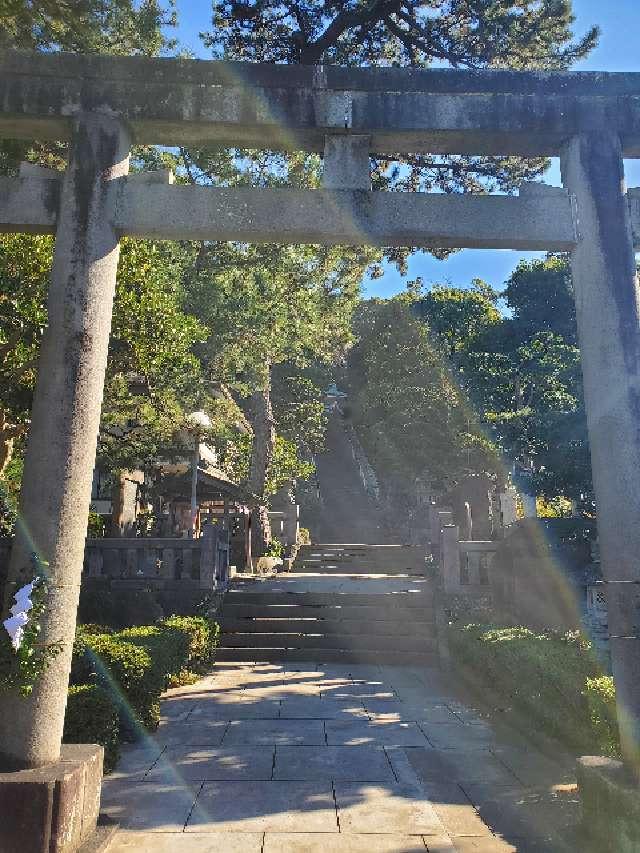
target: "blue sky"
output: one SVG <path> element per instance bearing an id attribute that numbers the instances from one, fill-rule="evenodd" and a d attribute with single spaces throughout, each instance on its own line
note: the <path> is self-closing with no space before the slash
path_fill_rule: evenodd
<path id="1" fill-rule="evenodd" d="M 573 28 L 577 36 L 582 35 L 590 26 L 597 24 L 602 31 L 599 45 L 588 58 L 575 66 L 575 70 L 639 71 L 638 36 L 640 21 L 640 4 L 638 0 L 572 0 L 577 21 Z M 422 277 L 426 284 L 444 282 L 464 287 L 475 277 L 482 278 L 497 288 L 501 287 L 520 259 L 541 256 L 534 253 L 487 250 L 462 250 L 441 262 L 421 252 L 413 256 L 409 264 L 409 278 Z M 179 19 L 178 37 L 182 48 L 188 48 L 199 57 L 208 58 L 209 54 L 203 48 L 198 36 L 199 31 L 210 29 L 211 0 L 177 0 Z M 388 296 L 405 288 L 405 280 L 392 268 L 388 268 L 381 280 L 365 283 L 365 292 L 372 296 Z M 628 186 L 640 186 L 640 161 L 627 161 L 625 165 Z M 558 164 L 553 162 L 546 180 L 554 184 L 560 184 Z"/>

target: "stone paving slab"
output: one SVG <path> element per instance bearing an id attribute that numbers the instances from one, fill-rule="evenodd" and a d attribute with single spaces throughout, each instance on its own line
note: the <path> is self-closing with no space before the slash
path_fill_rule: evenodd
<path id="1" fill-rule="evenodd" d="M 140 832 L 120 832 L 108 848 L 108 853 L 262 853 L 263 833 L 226 833 L 186 834 L 169 833 L 165 834 Z"/>
<path id="2" fill-rule="evenodd" d="M 424 789 L 433 805 L 447 832 L 451 837 L 464 836 L 473 836 L 484 837 L 492 835 L 491 831 L 472 804 L 465 791 L 460 785 L 439 781 L 431 783 L 426 781 L 424 785 Z"/>
<path id="3" fill-rule="evenodd" d="M 445 749 L 471 751 L 478 749 L 485 750 L 496 744 L 495 737 L 491 728 L 487 726 L 473 725 L 433 723 L 427 720 L 418 719 L 418 723 L 432 745 L 439 749 Z"/>
<path id="4" fill-rule="evenodd" d="M 200 702 L 187 719 L 189 723 L 198 723 L 204 720 L 228 720 L 251 719 L 277 719 L 280 715 L 281 703 L 275 700 L 241 701 L 236 701 L 204 703 Z"/>
<path id="5" fill-rule="evenodd" d="M 156 833 L 169 832 L 182 832 L 193 806 L 200 786 L 186 786 L 179 784 L 169 784 L 112 780 L 108 778 L 104 781 L 102 791 L 101 810 L 118 823 L 122 829 L 133 830 L 145 830 Z"/>
<path id="6" fill-rule="evenodd" d="M 269 782 L 243 782 L 205 783 L 201 790 L 186 827 L 186 833 L 207 831 L 228 832 L 339 832 L 332 789 L 330 784 L 273 781 Z"/>
<path id="7" fill-rule="evenodd" d="M 492 751 L 500 761 L 510 769 L 523 785 L 529 786 L 546 785 L 554 784 L 559 785 L 567 784 L 575 780 L 575 768 L 573 764 L 563 763 L 546 756 L 538 752 L 514 747 L 492 747 Z"/>
<path id="8" fill-rule="evenodd" d="M 159 743 L 155 739 L 149 738 L 140 743 L 132 744 L 127 744 L 122 747 L 117 767 L 109 777 L 110 781 L 118 779 L 142 779 L 146 773 L 159 759 L 164 749 L 164 745 Z"/>
<path id="9" fill-rule="evenodd" d="M 393 782 L 395 778 L 391 767 L 383 748 L 375 746 L 282 746 L 276 748 L 273 779 L 288 780 L 330 781 L 337 780 L 374 782 L 383 781 Z"/>
<path id="10" fill-rule="evenodd" d="M 261 687 L 248 687 L 234 694 L 230 694 L 230 698 L 240 701 L 260 702 L 264 700 L 268 700 L 280 702 L 300 698 L 314 698 L 319 700 L 321 697 L 319 685 L 308 683 L 291 682 L 284 684 L 272 685 Z"/>
<path id="11" fill-rule="evenodd" d="M 285 834 L 265 833 L 263 853 L 334 853 L 382 853 L 426 853 L 425 839 L 421 836 L 377 834 L 313 834 L 305 833 L 295 834 L 291 833 Z"/>
<path id="12" fill-rule="evenodd" d="M 282 701 L 279 716 L 284 719 L 351 719 L 356 718 L 367 719 L 367 715 L 361 702 L 355 699 L 341 701 L 337 700 L 319 699 L 312 697 L 297 697 Z"/>
<path id="13" fill-rule="evenodd" d="M 370 744 L 381 746 L 418 746 L 429 747 L 430 745 L 425 735 L 415 722 L 395 722 L 360 720 L 325 720 L 326 741 L 330 745 L 339 745 L 352 746 Z"/>
<path id="14" fill-rule="evenodd" d="M 573 847 L 571 838 L 576 816 L 579 812 L 580 804 L 578 792 L 569 790 L 560 792 L 548 788 L 526 789 L 519 787 L 496 787 L 463 785 L 465 791 L 476 806 L 481 817 L 489 827 L 511 838 L 519 835 L 525 837 L 527 849 L 558 853 Z"/>
<path id="15" fill-rule="evenodd" d="M 427 846 L 428 853 L 522 853 L 522 848 L 519 844 L 517 847 L 502 839 L 493 836 L 489 837 L 457 837 L 453 839 L 448 837 L 434 838 L 429 837 L 425 839 Z"/>
<path id="16" fill-rule="evenodd" d="M 512 786 L 518 784 L 516 777 L 489 751 L 462 751 L 418 748 L 406 748 L 406 754 L 419 777 L 424 780 L 432 782 L 452 782 L 460 784 L 467 782 L 481 782 L 492 785 Z M 389 753 L 390 759 L 393 763 L 393 754 Z"/>
<path id="17" fill-rule="evenodd" d="M 256 745 L 254 746 L 299 745 L 319 746 L 326 744 L 325 731 L 322 720 L 290 719 L 286 720 L 243 720 L 230 722 L 226 729 L 223 742 L 225 746 Z"/>
<path id="18" fill-rule="evenodd" d="M 147 774 L 144 780 L 154 782 L 163 781 L 167 783 L 192 783 L 205 781 L 268 780 L 272 778 L 274 748 L 257 749 L 252 746 L 241 746 L 225 748 L 207 748 L 193 746 L 168 748 Z"/>
<path id="19" fill-rule="evenodd" d="M 170 722 L 166 724 L 161 724 L 153 735 L 153 739 L 159 746 L 194 745 L 200 745 L 210 747 L 220 747 L 229 723 L 227 720 L 193 718 L 180 723 Z"/>
<path id="20" fill-rule="evenodd" d="M 428 835 L 444 833 L 443 826 L 432 805 L 424 794 L 412 787 L 407 787 L 396 784 L 390 785 L 371 785 L 359 783 L 336 782 L 334 786 L 339 821 L 341 832 L 350 833 L 360 833 L 364 832 L 406 834 L 416 833 Z"/>
<path id="21" fill-rule="evenodd" d="M 328 699 L 349 700 L 356 699 L 365 704 L 374 700 L 393 700 L 397 699 L 397 694 L 392 690 L 386 689 L 382 682 L 373 682 L 353 683 L 354 682 L 341 685 L 318 685 L 322 691 L 322 699 Z"/>

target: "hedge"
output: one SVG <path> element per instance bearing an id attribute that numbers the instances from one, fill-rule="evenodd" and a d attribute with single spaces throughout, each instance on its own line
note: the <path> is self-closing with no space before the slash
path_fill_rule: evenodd
<path id="1" fill-rule="evenodd" d="M 218 643 L 220 632 L 220 627 L 218 623 L 204 617 L 194 616 L 173 616 L 159 623 L 162 627 L 182 632 L 188 637 L 188 658 L 189 668 L 199 673 L 206 671 L 213 661 Z"/>
<path id="2" fill-rule="evenodd" d="M 104 766 L 107 771 L 111 770 L 116 764 L 119 752 L 119 716 L 117 708 L 106 691 L 94 683 L 69 687 L 64 726 L 63 740 L 68 743 L 94 743 L 101 744 L 105 750 Z"/>
<path id="3" fill-rule="evenodd" d="M 591 725 L 599 746 L 599 752 L 616 758 L 620 758 L 620 739 L 617 718 L 615 682 L 611 676 L 600 676 L 587 679 L 585 689 Z"/>
<path id="4" fill-rule="evenodd" d="M 452 655 L 462 667 L 464 676 L 471 688 L 480 689 L 501 709 L 511 711 L 516 722 L 562 741 L 566 747 L 579 752 L 615 754 L 618 740 L 615 722 L 615 701 L 611 679 L 601 675 L 597 661 L 590 648 L 578 635 L 539 634 L 522 627 L 501 628 L 473 624 L 462 627 L 451 625 L 448 632 L 449 645 Z"/>
<path id="5" fill-rule="evenodd" d="M 74 648 L 71 679 L 73 685 L 98 684 L 107 692 L 118 711 L 121 740 L 136 740 L 142 728 L 155 729 L 159 720 L 161 694 L 175 679 L 191 667 L 197 668 L 201 672 L 212 662 L 220 626 L 202 617 L 172 617 L 155 625 L 138 626 L 113 633 L 98 633 L 95 625 L 78 627 Z"/>

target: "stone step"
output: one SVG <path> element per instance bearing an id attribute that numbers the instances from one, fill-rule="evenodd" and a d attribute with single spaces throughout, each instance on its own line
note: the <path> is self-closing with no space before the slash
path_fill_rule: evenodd
<path id="1" fill-rule="evenodd" d="M 412 636 L 391 636 L 370 634 L 364 635 L 335 635 L 280 633 L 224 633 L 220 641 L 220 648 L 263 648 L 286 649 L 319 648 L 352 650 L 409 651 L 418 653 L 435 650 L 435 637 L 422 635 Z"/>
<path id="2" fill-rule="evenodd" d="M 426 573 L 423 567 L 399 566 L 391 566 L 387 564 L 379 566 L 367 566 L 360 564 L 345 563 L 339 564 L 294 564 L 293 570 L 297 573 L 303 574 L 354 575 L 381 575 L 398 576 L 421 577 Z"/>
<path id="3" fill-rule="evenodd" d="M 430 667 L 438 666 L 438 658 L 436 653 L 419 653 L 403 651 L 320 649 L 280 649 L 258 648 L 219 648 L 216 653 L 216 660 L 220 662 L 266 662 L 270 663 L 287 662 L 354 663 L 369 664 Z"/>
<path id="4" fill-rule="evenodd" d="M 224 607 L 235 605 L 296 606 L 366 606 L 383 607 L 391 609 L 423 609 L 432 605 L 433 594 L 430 588 L 416 592 L 405 591 L 375 594 L 376 593 L 357 593 L 281 592 L 250 592 L 232 588 L 225 594 Z"/>
<path id="5" fill-rule="evenodd" d="M 373 621 L 369 620 L 307 619 L 284 618 L 280 619 L 260 618 L 237 619 L 223 616 L 219 621 L 223 633 L 258 633 L 262 632 L 275 633 L 281 632 L 294 633 L 311 633 L 352 635 L 377 634 L 384 636 L 402 636 L 428 633 L 434 630 L 435 618 L 403 620 L 394 619 Z"/>
<path id="6" fill-rule="evenodd" d="M 223 606 L 223 617 L 236 619 L 247 618 L 321 618 L 345 620 L 370 621 L 411 620 L 424 612 L 418 608 L 403 608 L 396 606 L 333 606 L 323 605 L 317 606 L 299 605 L 295 606 L 287 605 L 260 605 L 227 603 L 226 600 Z M 431 603 L 425 607 L 424 614 L 431 619 L 433 608 Z"/>

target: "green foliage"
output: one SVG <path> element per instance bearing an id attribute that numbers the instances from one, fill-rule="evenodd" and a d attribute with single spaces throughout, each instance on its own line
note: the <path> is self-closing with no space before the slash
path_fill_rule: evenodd
<path id="1" fill-rule="evenodd" d="M 41 628 L 40 624 L 46 608 L 47 582 L 43 566 L 38 560 L 34 560 L 36 571 L 34 578 L 36 585 L 31 594 L 32 607 L 28 614 L 28 622 L 25 627 L 21 643 L 18 649 L 14 649 L 9 636 L 4 627 L 0 627 L 0 691 L 19 691 L 22 696 L 30 695 L 36 682 L 45 670 L 53 658 L 61 652 L 61 646 L 55 642 L 44 646 L 39 640 Z"/>
<path id="2" fill-rule="evenodd" d="M 98 683 L 107 691 L 118 709 L 122 738 L 134 741 L 138 736 L 140 725 L 153 730 L 157 725 L 159 718 L 159 698 L 165 687 L 168 674 L 155 664 L 149 650 L 138 635 L 125 639 L 116 634 L 83 634 L 80 628 L 74 646 L 74 659 L 72 667 L 72 682 L 76 684 Z M 149 645 L 157 652 L 157 647 L 150 640 Z"/>
<path id="3" fill-rule="evenodd" d="M 96 633 L 96 626 L 78 625 L 74 646 L 71 680 L 73 684 L 99 684 L 109 695 L 118 710 L 122 738 L 129 740 L 138 739 L 140 726 L 153 730 L 158 724 L 160 695 L 174 680 L 190 670 L 202 672 L 211 664 L 219 635 L 219 625 L 212 620 L 202 617 L 184 617 L 175 616 L 153 625 L 140 625 L 112 633 Z"/>
<path id="4" fill-rule="evenodd" d="M 264 556 L 266 557 L 281 558 L 283 551 L 283 546 L 281 542 L 276 539 L 272 539 L 271 541 L 264 551 Z"/>
<path id="5" fill-rule="evenodd" d="M 549 255 L 546 259 L 520 263 L 508 281 L 503 295 L 508 311 L 502 317 L 496 310 L 496 296 L 475 282 L 472 290 L 438 287 L 416 301 L 414 311 L 427 325 L 443 358 L 495 443 L 511 458 L 527 469 L 534 469 L 534 489 L 552 500 L 558 494 L 575 499 L 591 491 L 590 465 L 572 285 L 568 260 L 565 256 Z"/>
<path id="6" fill-rule="evenodd" d="M 72 685 L 69 689 L 65 715 L 63 739 L 64 743 L 96 743 L 102 745 L 105 750 L 104 765 L 107 772 L 113 769 L 117 761 L 119 753 L 119 718 L 118 709 L 105 689 L 95 684 Z"/>
<path id="7" fill-rule="evenodd" d="M 593 678 L 588 678 L 586 682 L 586 697 L 589 709 L 591 723 L 598 745 L 598 754 L 602 753 L 616 758 L 620 758 L 620 737 L 617 717 L 615 685 L 611 676 L 600 676 Z"/>
<path id="8" fill-rule="evenodd" d="M 311 544 L 311 540 L 310 531 L 304 527 L 300 527 L 298 533 L 298 539 L 297 544 L 304 545 Z"/>
<path id="9" fill-rule="evenodd" d="M 596 659 L 589 645 L 576 635 L 539 634 L 522 627 L 499 627 L 477 625 L 452 625 L 447 632 L 450 649 L 470 687 L 489 695 L 492 702 L 503 711 L 510 712 L 513 722 L 522 727 L 557 738 L 568 748 L 593 754 L 612 750 L 615 737 L 611 714 L 612 710 L 609 680 L 601 677 Z"/>
<path id="10" fill-rule="evenodd" d="M 105 522 L 102 516 L 90 509 L 88 518 L 87 535 L 88 538 L 101 538 L 105 536 Z"/>
<path id="11" fill-rule="evenodd" d="M 135 3 L 130 0 L 113 0 L 107 3 L 93 0 L 40 0 L 36 3 L 19 0 L 8 0 L 4 3 L 0 27 L 0 46 L 36 50 L 58 50 L 83 53 L 104 53 L 126 55 L 139 53 L 154 54 L 173 44 L 164 37 L 162 28 L 176 24 L 171 2 L 165 4 L 152 0 Z"/>
<path id="12" fill-rule="evenodd" d="M 535 2 L 531 0 L 490 0 L 474 4 L 453 2 L 449 0 L 405 0 L 400 4 L 346 4 L 332 0 L 297 0 L 284 6 L 279 0 L 268 0 L 252 6 L 240 0 L 225 0 L 214 6 L 214 29 L 204 40 L 219 55 L 252 61 L 316 64 L 323 60 L 342 65 L 390 65 L 429 66 L 434 59 L 458 67 L 503 67 L 561 69 L 587 54 L 597 43 L 598 29 L 593 27 L 580 41 L 573 42 L 571 26 L 574 21 L 570 0 Z"/>
<path id="13" fill-rule="evenodd" d="M 493 470 L 497 464 L 492 446 L 481 433 L 473 415 L 459 389 L 450 377 L 445 360 L 431 339 L 424 323 L 414 317 L 411 304 L 400 298 L 385 302 L 377 300 L 362 303 L 354 318 L 354 328 L 358 341 L 349 354 L 347 377 L 349 389 L 349 407 L 360 439 L 372 464 L 382 477 L 396 475 L 401 479 L 423 476 L 434 485 L 444 485 L 465 471 Z"/>
<path id="14" fill-rule="evenodd" d="M 220 635 L 220 627 L 218 623 L 211 619 L 201 616 L 178 616 L 174 615 L 160 622 L 161 627 L 182 633 L 187 637 L 188 645 L 187 663 L 190 669 L 196 672 L 205 672 L 213 662 Z"/>

